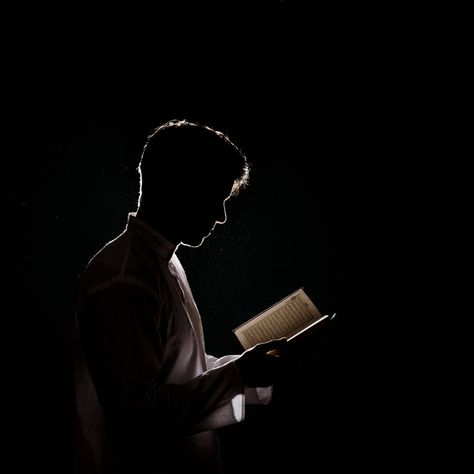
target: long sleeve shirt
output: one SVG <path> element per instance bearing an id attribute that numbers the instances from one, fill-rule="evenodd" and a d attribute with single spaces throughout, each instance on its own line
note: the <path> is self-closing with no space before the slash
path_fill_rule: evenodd
<path id="1" fill-rule="evenodd" d="M 168 473 L 195 472 L 218 473 L 222 470 L 216 429 L 244 420 L 246 403 L 269 403 L 271 396 L 271 387 L 254 389 L 243 387 L 239 372 L 234 362 L 237 356 L 213 357 L 206 354 L 201 318 L 183 268 L 175 252 L 177 248 L 147 224 L 130 213 L 126 229 L 92 258 L 81 277 L 75 325 L 75 391 L 77 418 L 76 439 L 79 446 L 76 472 L 125 472 Z M 80 463 L 90 464 L 88 471 L 80 471 Z"/>

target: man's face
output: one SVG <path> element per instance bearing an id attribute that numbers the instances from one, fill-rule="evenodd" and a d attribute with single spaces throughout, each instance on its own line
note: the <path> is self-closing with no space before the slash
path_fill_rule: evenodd
<path id="1" fill-rule="evenodd" d="M 199 247 L 203 242 L 212 232 L 217 225 L 225 223 L 227 219 L 226 206 L 232 187 L 227 185 L 218 190 L 211 191 L 204 189 L 199 190 L 194 197 L 186 204 L 186 215 L 182 217 L 186 220 L 186 230 L 185 235 L 182 240 L 182 244 L 191 247 Z"/>

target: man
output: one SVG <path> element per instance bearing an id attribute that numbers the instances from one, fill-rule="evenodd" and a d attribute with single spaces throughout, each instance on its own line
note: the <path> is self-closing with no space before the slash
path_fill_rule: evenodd
<path id="1" fill-rule="evenodd" d="M 237 356 L 226 356 L 219 359 L 206 354 L 200 316 L 183 269 L 176 254 L 179 245 L 199 246 L 218 224 L 226 222 L 226 201 L 248 182 L 249 167 L 245 157 L 226 135 L 207 127 L 185 121 L 170 121 L 155 130 L 146 143 L 139 165 L 140 191 L 137 212 L 129 214 L 126 229 L 92 258 L 80 279 L 75 329 L 75 393 L 77 417 L 75 428 L 75 471 L 91 473 L 218 473 L 222 471 L 216 429 L 244 420 L 246 403 L 268 404 L 286 340 L 279 340 L 256 346 Z"/>

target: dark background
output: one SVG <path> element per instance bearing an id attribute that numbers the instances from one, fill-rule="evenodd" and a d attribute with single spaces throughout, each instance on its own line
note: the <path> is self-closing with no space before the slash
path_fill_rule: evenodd
<path id="1" fill-rule="evenodd" d="M 291 1 L 178 1 L 142 2 L 73 2 L 19 7 L 14 13 L 13 97 L 16 127 L 11 174 L 22 178 L 7 188 L 13 198 L 14 240 L 20 251 L 14 261 L 18 293 L 12 293 L 16 363 L 14 434 L 16 471 L 29 464 L 56 473 L 70 470 L 70 429 L 72 396 L 71 333 L 75 288 L 78 275 L 93 253 L 124 228 L 128 211 L 134 211 L 138 188 L 136 168 L 145 137 L 154 127 L 171 118 L 197 120 L 224 131 L 243 149 L 252 164 L 251 185 L 228 205 L 228 223 L 218 229 L 201 248 L 178 250 L 203 317 L 208 352 L 219 355 L 240 351 L 231 329 L 302 285 L 323 313 L 338 312 L 338 325 L 305 351 L 287 378 L 276 386 L 272 405 L 249 409 L 244 423 L 221 430 L 224 458 L 229 474 L 254 466 L 270 472 L 335 469 L 349 460 L 353 468 L 393 466 L 400 458 L 392 452 L 401 446 L 391 440 L 399 407 L 394 403 L 394 370 L 385 358 L 389 335 L 380 306 L 379 267 L 384 265 L 378 237 L 380 216 L 386 211 L 379 192 L 391 181 L 395 140 L 385 134 L 394 120 L 395 104 L 402 93 L 395 61 L 392 12 L 347 5 Z M 179 199 L 179 180 L 176 176 L 176 195 Z"/>

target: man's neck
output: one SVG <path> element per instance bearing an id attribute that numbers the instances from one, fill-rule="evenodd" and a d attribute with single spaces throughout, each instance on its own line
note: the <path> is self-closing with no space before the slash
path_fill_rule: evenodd
<path id="1" fill-rule="evenodd" d="M 154 210 L 153 214 L 141 208 L 136 211 L 136 217 L 149 225 L 164 237 L 170 242 L 176 245 L 180 245 L 182 232 L 181 233 L 175 217 L 172 219 L 166 217 L 166 214 L 160 214 Z"/>

